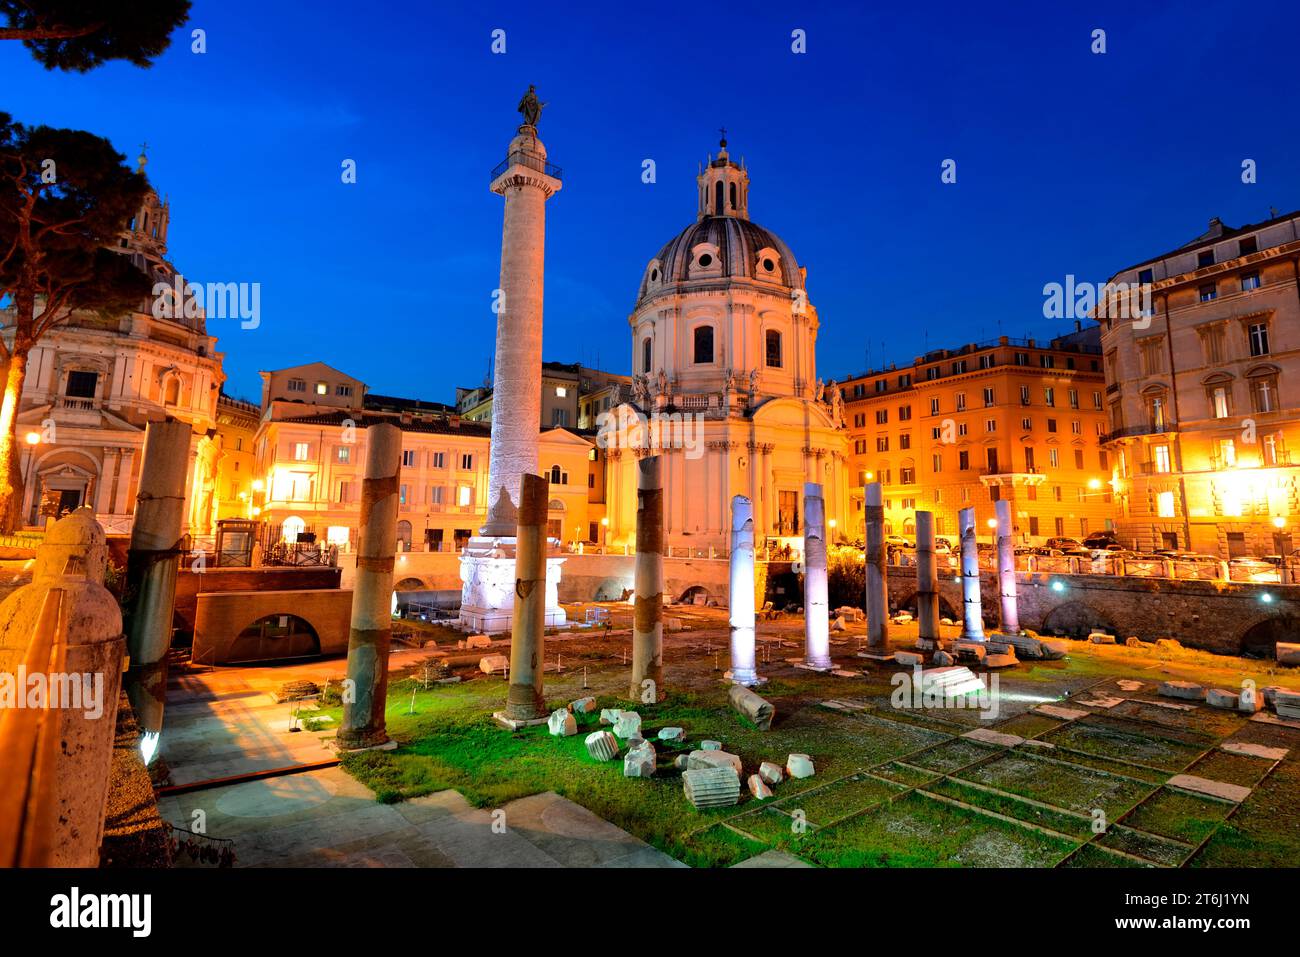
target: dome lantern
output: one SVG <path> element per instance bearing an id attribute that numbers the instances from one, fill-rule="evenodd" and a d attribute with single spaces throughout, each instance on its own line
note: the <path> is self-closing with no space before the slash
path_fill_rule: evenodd
<path id="1" fill-rule="evenodd" d="M 697 221 L 709 216 L 732 217 L 748 220 L 748 175 L 744 168 L 732 161 L 727 151 L 727 142 L 723 128 L 719 152 L 716 158 L 711 158 L 697 178 L 699 189 Z"/>

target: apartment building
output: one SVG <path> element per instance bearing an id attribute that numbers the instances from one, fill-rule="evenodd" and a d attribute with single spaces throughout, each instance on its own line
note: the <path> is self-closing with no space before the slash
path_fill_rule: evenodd
<path id="1" fill-rule="evenodd" d="M 902 367 L 893 366 L 847 379 L 841 386 L 850 438 L 850 521 L 844 537 L 854 539 L 863 536 L 863 485 L 874 480 L 882 482 L 888 532 L 913 537 L 916 509 L 935 513 L 937 534 L 956 540 L 958 510 L 974 505 L 981 536 L 992 533 L 987 526 L 999 498 L 1012 502 L 1015 530 L 1022 542 L 1037 544 L 1056 536 L 1082 537 L 1112 527 L 1111 463 L 1099 440 L 1109 428 L 1104 399 L 1105 382 L 1097 329 L 1078 329 L 1045 343 L 1003 337 L 994 342 L 933 351 Z"/>
<path id="2" fill-rule="evenodd" d="M 1294 549 L 1293 524 L 1300 507 L 1300 469 L 1291 452 L 1300 442 L 1300 215 L 1299 211 L 1235 229 L 1214 218 L 1205 233 L 1181 247 L 1115 273 L 1111 283 L 1138 283 L 1151 289 L 1150 315 L 1100 319 L 1111 427 L 1103 442 L 1111 455 L 1121 537 L 1144 549 L 1161 546 L 1189 549 L 1223 558 L 1290 553 Z"/>

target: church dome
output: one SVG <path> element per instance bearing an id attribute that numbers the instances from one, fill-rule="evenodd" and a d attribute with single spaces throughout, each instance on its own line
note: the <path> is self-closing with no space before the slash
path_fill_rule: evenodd
<path id="1" fill-rule="evenodd" d="M 734 216 L 707 216 L 685 228 L 659 251 L 646 274 L 643 296 L 662 284 L 683 282 L 696 278 L 744 278 L 778 283 L 790 288 L 801 288 L 803 284 L 798 265 L 788 246 L 775 234 L 754 222 Z"/>

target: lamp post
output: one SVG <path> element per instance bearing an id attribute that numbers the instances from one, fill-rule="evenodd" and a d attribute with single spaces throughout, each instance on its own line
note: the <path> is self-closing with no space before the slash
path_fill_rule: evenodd
<path id="1" fill-rule="evenodd" d="M 27 468 L 23 477 L 23 490 L 24 496 L 31 488 L 31 480 L 34 467 L 36 448 L 41 442 L 42 437 L 40 433 L 35 431 L 31 431 L 25 434 L 25 442 L 29 447 Z"/>

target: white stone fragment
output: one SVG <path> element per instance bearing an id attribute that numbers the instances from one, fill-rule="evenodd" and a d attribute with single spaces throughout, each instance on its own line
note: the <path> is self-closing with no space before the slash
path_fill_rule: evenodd
<path id="1" fill-rule="evenodd" d="M 608 731 L 600 730 L 589 734 L 584 741 L 590 756 L 599 761 L 606 761 L 617 757 L 619 750 L 617 739 Z"/>
<path id="2" fill-rule="evenodd" d="M 654 775 L 656 767 L 657 755 L 653 744 L 648 741 L 643 741 L 634 748 L 628 751 L 624 758 L 624 777 L 640 777 L 647 778 Z"/>
<path id="3" fill-rule="evenodd" d="M 613 727 L 613 733 L 619 738 L 632 738 L 640 735 L 641 718 L 638 712 L 632 711 L 621 711 L 614 722 Z"/>
<path id="4" fill-rule="evenodd" d="M 785 778 L 781 767 L 772 762 L 765 761 L 760 764 L 758 775 L 766 784 L 774 786 L 780 783 Z"/>
<path id="5" fill-rule="evenodd" d="M 621 713 L 621 709 L 608 708 L 601 710 L 599 721 L 601 725 L 613 725 Z"/>
<path id="6" fill-rule="evenodd" d="M 660 729 L 657 734 L 657 738 L 662 741 L 673 743 L 679 743 L 684 741 L 685 735 L 684 729 L 680 727 L 666 727 Z"/>
<path id="7" fill-rule="evenodd" d="M 548 719 L 548 728 L 551 735 L 556 736 L 570 736 L 577 733 L 577 724 L 575 716 L 565 708 L 554 711 Z"/>
<path id="8" fill-rule="evenodd" d="M 813 762 L 807 754 L 794 753 L 787 756 L 786 772 L 791 778 L 800 779 L 813 776 L 815 772 Z"/>
<path id="9" fill-rule="evenodd" d="M 773 792 L 758 774 L 751 774 L 748 778 L 748 786 L 753 798 L 761 800 L 773 797 Z"/>
<path id="10" fill-rule="evenodd" d="M 596 710 L 597 703 L 595 697 L 587 696 L 570 702 L 568 709 L 575 714 L 583 714 L 590 713 Z"/>
<path id="11" fill-rule="evenodd" d="M 1167 681 L 1161 683 L 1158 693 L 1163 696 L 1189 700 L 1203 700 L 1205 696 L 1205 688 L 1197 683 L 1186 681 Z"/>
<path id="12" fill-rule="evenodd" d="M 509 668 L 510 659 L 507 656 L 498 654 L 496 655 L 488 655 L 481 658 L 479 664 L 480 671 L 488 675 L 505 672 Z"/>
<path id="13" fill-rule="evenodd" d="M 687 768 L 692 769 L 712 767 L 728 767 L 733 769 L 737 775 L 741 774 L 743 769 L 740 757 L 725 751 L 715 750 L 694 750 L 687 755 Z"/>

